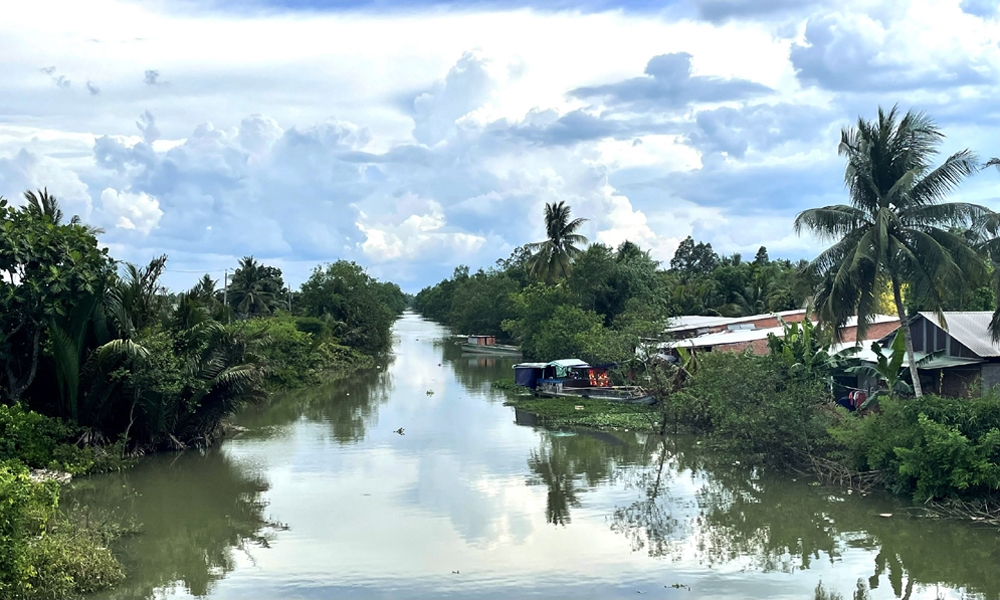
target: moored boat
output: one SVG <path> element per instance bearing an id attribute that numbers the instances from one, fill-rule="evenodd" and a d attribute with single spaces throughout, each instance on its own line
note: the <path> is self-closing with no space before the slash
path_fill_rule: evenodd
<path id="1" fill-rule="evenodd" d="M 594 399 L 618 402 L 642 404 L 652 404 L 655 399 L 640 386 L 612 386 L 610 380 L 607 366 L 593 366 L 576 359 L 564 359 L 545 363 L 522 363 L 514 366 L 516 384 L 532 389 L 537 396 Z"/>
<path id="2" fill-rule="evenodd" d="M 480 335 L 470 335 L 461 345 L 463 351 L 474 353 L 513 356 L 521 356 L 521 350 L 517 346 L 502 344 L 497 344 L 494 336 Z"/>

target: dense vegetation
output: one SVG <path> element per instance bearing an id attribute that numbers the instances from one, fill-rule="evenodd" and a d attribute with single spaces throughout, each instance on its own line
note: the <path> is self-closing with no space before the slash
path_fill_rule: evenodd
<path id="1" fill-rule="evenodd" d="M 907 318 L 917 310 L 996 310 L 992 333 L 1000 337 L 1000 309 L 997 305 L 1000 216 L 983 206 L 944 201 L 961 182 L 982 168 L 968 149 L 933 163 L 943 135 L 925 115 L 893 109 L 843 130 L 839 149 L 847 162 L 845 177 L 850 203 L 802 211 L 794 223 L 795 231 L 810 231 L 834 244 L 811 262 L 771 260 L 763 246 L 748 263 L 740 255 L 719 256 L 709 244 L 685 238 L 666 269 L 629 241 L 614 249 L 588 242 L 577 232 L 582 224 L 563 203 L 545 206 L 546 240 L 517 249 L 511 257 L 472 275 L 462 266 L 448 279 L 419 292 L 415 308 L 461 332 L 492 334 L 516 341 L 529 359 L 571 358 L 626 364 L 632 381 L 649 386 L 659 399 L 659 430 L 682 426 L 700 432 L 743 463 L 780 468 L 822 468 L 875 483 L 919 501 L 993 499 L 1000 493 L 1000 392 L 993 390 L 976 399 L 953 399 L 922 395 Z M 679 314 L 737 316 L 804 307 L 811 306 L 820 323 L 789 324 L 783 338 L 771 336 L 768 355 L 678 352 L 672 362 L 656 359 L 642 340 L 662 337 L 669 317 Z M 898 314 L 904 325 L 892 343 L 875 349 L 879 363 L 861 363 L 848 352 L 831 356 L 835 330 L 857 315 L 861 334 L 874 314 Z M 589 405 L 577 410 L 574 402 L 520 398 L 511 402 L 560 423 L 642 426 L 643 411 Z M 834 378 L 861 374 L 873 377 L 882 385 L 857 414 L 836 406 L 833 396 L 846 393 Z"/>
<path id="2" fill-rule="evenodd" d="M 272 389 L 318 383 L 325 372 L 369 365 L 390 346 L 390 327 L 407 302 L 397 285 L 375 281 L 357 264 L 341 261 L 317 269 L 297 293 L 283 283 L 280 269 L 243 257 L 225 290 L 207 275 L 188 291 L 172 295 L 160 282 L 168 257 L 155 257 L 147 266 L 118 265 L 98 243 L 95 231 L 74 218 L 66 222 L 54 196 L 42 191 L 26 193 L 24 206 L 15 206 L 0 198 L 0 598 L 68 597 L 113 584 L 122 574 L 106 549 L 106 534 L 85 529 L 57 516 L 58 490 L 55 484 L 31 480 L 28 469 L 53 469 L 81 474 L 118 468 L 122 457 L 151 451 L 210 445 L 221 436 L 223 420 L 247 405 L 263 401 Z"/>
<path id="3" fill-rule="evenodd" d="M 445 324 L 461 333 L 493 335 L 518 342 L 528 358 L 547 360 L 572 356 L 599 362 L 625 361 L 633 352 L 637 338 L 660 335 L 669 317 L 679 314 L 739 316 L 801 307 L 808 297 L 810 276 L 802 271 L 805 264 L 770 259 L 762 246 L 752 262 L 745 262 L 739 255 L 719 257 L 708 244 L 696 243 L 689 237 L 681 245 L 667 270 L 635 244 L 626 241 L 616 249 L 597 243 L 575 253 L 566 276 L 549 283 L 551 269 L 538 273 L 534 256 L 526 247 L 516 249 L 508 259 L 498 261 L 493 268 L 470 274 L 468 267 L 457 267 L 452 277 L 417 293 L 413 306 L 425 316 Z"/>

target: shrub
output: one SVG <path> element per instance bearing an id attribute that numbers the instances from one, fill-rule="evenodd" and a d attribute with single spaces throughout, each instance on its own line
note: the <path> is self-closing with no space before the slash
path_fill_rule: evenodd
<path id="1" fill-rule="evenodd" d="M 26 411 L 18 405 L 10 406 L 0 405 L 0 461 L 17 459 L 32 467 L 43 468 L 50 466 L 59 448 L 71 440 L 76 432 L 76 428 L 58 419 L 47 417 L 32 411 Z"/>
<path id="2" fill-rule="evenodd" d="M 81 448 L 74 444 L 80 434 L 80 429 L 59 419 L 48 417 L 33 411 L 27 411 L 18 405 L 10 406 L 0 405 L 0 463 L 7 461 L 17 461 L 31 468 L 45 468 L 68 472 L 74 475 L 115 471 L 120 470 L 124 465 L 121 444 L 115 444 L 102 447 L 91 447 Z"/>
<path id="3" fill-rule="evenodd" d="M 261 319 L 239 324 L 232 327 L 245 327 L 252 335 L 262 335 L 268 340 L 260 352 L 267 366 L 269 385 L 276 388 L 289 389 L 318 384 L 322 381 L 322 375 L 327 372 L 367 365 L 372 360 L 357 351 L 337 343 L 334 339 L 329 327 L 321 318 L 279 318 Z"/>
<path id="4" fill-rule="evenodd" d="M 701 354 L 699 368 L 684 390 L 672 395 L 668 401 L 678 403 L 674 414 L 681 415 L 693 426 L 710 431 L 717 443 L 748 460 L 766 464 L 783 465 L 797 462 L 802 454 L 816 452 L 829 446 L 830 438 L 826 431 L 827 419 L 820 407 L 829 401 L 828 393 L 820 382 L 789 377 L 787 366 L 777 357 L 718 352 Z"/>
<path id="5" fill-rule="evenodd" d="M 880 412 L 862 419 L 849 419 L 832 430 L 833 435 L 846 446 L 856 468 L 885 471 L 889 488 L 898 493 L 912 494 L 916 500 L 953 497 L 957 498 L 987 495 L 1000 490 L 1000 397 L 993 395 L 981 398 L 946 398 L 929 395 L 906 400 L 888 399 L 882 401 Z"/>
<path id="6" fill-rule="evenodd" d="M 11 461 L 0 465 L 0 600 L 15 599 L 57 599 L 74 597 L 101 590 L 118 582 L 123 576 L 121 567 L 104 545 L 99 534 L 76 527 L 57 516 L 59 491 L 56 483 L 36 483 L 30 479 L 27 468 L 21 464 Z"/>

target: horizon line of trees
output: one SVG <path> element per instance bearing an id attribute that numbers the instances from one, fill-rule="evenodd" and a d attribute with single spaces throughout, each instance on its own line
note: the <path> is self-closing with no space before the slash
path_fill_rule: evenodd
<path id="1" fill-rule="evenodd" d="M 988 167 L 1000 167 L 998 157 L 981 164 L 973 152 L 962 149 L 934 165 L 944 135 L 924 112 L 901 112 L 897 105 L 887 111 L 879 108 L 875 120 L 858 119 L 857 125 L 842 129 L 838 152 L 846 158 L 845 180 L 849 203 L 803 210 L 792 224 L 797 235 L 807 232 L 833 244 L 811 261 L 771 260 L 762 245 L 750 263 L 737 253 L 720 257 L 709 244 L 688 237 L 680 243 L 667 269 L 630 241 L 615 249 L 589 242 L 578 231 L 586 219 L 572 219 L 570 207 L 563 202 L 546 204 L 544 214 L 547 239 L 517 248 L 510 257 L 470 275 L 468 267 L 457 267 L 452 277 L 420 290 L 413 306 L 425 316 L 463 332 L 496 335 L 520 343 L 527 356 L 545 360 L 584 352 L 586 334 L 602 340 L 603 328 L 620 329 L 621 321 L 644 322 L 645 333 L 657 335 L 669 317 L 685 314 L 735 316 L 813 306 L 821 324 L 836 332 L 853 316 L 859 316 L 859 338 L 876 313 L 896 314 L 901 320 L 915 396 L 922 396 L 907 316 L 922 310 L 937 312 L 943 323 L 945 310 L 994 310 L 990 333 L 1000 342 L 1000 215 L 983 205 L 946 201 L 964 179 Z"/>
<path id="2" fill-rule="evenodd" d="M 219 434 L 221 421 L 245 405 L 266 399 L 269 389 L 312 383 L 324 371 L 351 364 L 364 364 L 390 348 L 392 324 L 406 306 L 406 297 L 396 284 L 378 281 L 353 262 L 339 261 L 318 267 L 296 293 L 289 313 L 280 269 L 258 263 L 252 256 L 242 259 L 225 294 L 208 275 L 184 293 L 170 293 L 160 280 L 168 258 L 160 255 L 144 266 L 116 262 L 98 243 L 95 230 L 74 217 L 66 222 L 56 198 L 45 190 L 24 193 L 25 205 L 16 207 L 0 197 L 0 404 L 19 404 L 47 416 L 61 418 L 82 429 L 81 442 L 123 442 L 131 452 L 210 444 Z"/>

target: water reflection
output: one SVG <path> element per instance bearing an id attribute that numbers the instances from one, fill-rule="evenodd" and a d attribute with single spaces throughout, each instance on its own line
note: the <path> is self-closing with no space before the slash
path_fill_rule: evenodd
<path id="1" fill-rule="evenodd" d="M 265 517 L 266 505 L 261 495 L 269 488 L 265 481 L 237 465 L 220 450 L 203 453 L 191 452 L 175 455 L 150 457 L 133 470 L 120 474 L 80 480 L 70 496 L 73 502 L 99 510 L 113 507 L 118 515 L 131 515 L 141 526 L 139 534 L 124 538 L 115 550 L 125 566 L 128 578 L 122 586 L 100 598 L 119 599 L 152 598 L 160 591 L 179 588 L 194 596 L 204 596 L 211 593 L 215 584 L 239 565 L 238 553 L 249 557 L 252 547 L 267 546 L 275 530 L 282 528 Z"/>
<path id="2" fill-rule="evenodd" d="M 513 365 L 522 361 L 516 358 L 499 356 L 492 356 L 463 352 L 462 348 L 456 343 L 454 338 L 446 337 L 437 340 L 436 347 L 440 348 L 442 362 L 450 367 L 456 378 L 469 393 L 483 393 L 489 391 L 489 384 L 498 379 L 513 378 Z"/>
<path id="3" fill-rule="evenodd" d="M 643 489 L 643 497 L 614 511 L 611 528 L 631 540 L 634 550 L 645 549 L 650 556 L 677 559 L 693 555 L 704 566 L 715 568 L 737 562 L 745 569 L 792 574 L 817 567 L 819 561 L 833 566 L 842 562 L 847 554 L 861 549 L 870 557 L 868 584 L 872 590 L 888 587 L 895 598 L 912 598 L 915 586 L 941 586 L 958 589 L 987 598 L 1000 598 L 1000 537 L 994 529 L 947 521 L 906 518 L 899 500 L 879 495 L 864 497 L 781 477 L 767 477 L 714 455 L 691 440 L 666 438 L 660 442 L 659 458 L 649 466 L 629 466 L 631 483 Z M 685 502 L 684 495 L 694 483 L 693 502 Z M 879 514 L 894 514 L 890 519 Z"/>
<path id="4" fill-rule="evenodd" d="M 275 434 L 274 429 L 289 425 L 301 419 L 328 424 L 334 439 L 342 444 L 352 443 L 364 439 L 367 430 L 378 424 L 378 407 L 389 400 L 395 388 L 393 374 L 386 366 L 380 365 L 377 369 L 352 373 L 317 387 L 286 392 L 275 397 L 268 405 L 246 411 L 235 421 L 238 425 L 249 430 L 242 435 L 249 439 L 265 439 Z"/>
<path id="5" fill-rule="evenodd" d="M 510 375 L 511 358 L 465 357 L 440 328 L 409 314 L 396 324 L 393 362 L 313 390 L 296 391 L 238 419 L 247 431 L 227 441 L 219 451 L 152 457 L 127 474 L 84 480 L 92 506 L 132 509 L 146 528 L 123 548 L 129 580 L 112 598 L 333 598 L 337 597 L 478 598 L 543 597 L 547 598 L 636 597 L 636 592 L 670 598 L 811 598 L 817 581 L 849 595 L 859 577 L 871 583 L 874 598 L 934 598 L 936 584 L 952 599 L 967 592 L 1000 598 L 1000 535 L 960 524 L 878 517 L 879 512 L 900 514 L 900 504 L 889 498 L 852 496 L 787 478 L 765 477 L 682 437 L 663 438 L 622 431 L 549 430 L 525 413 L 503 406 L 504 394 L 490 390 L 489 381 Z M 289 524 L 289 531 L 274 529 L 269 518 Z"/>

